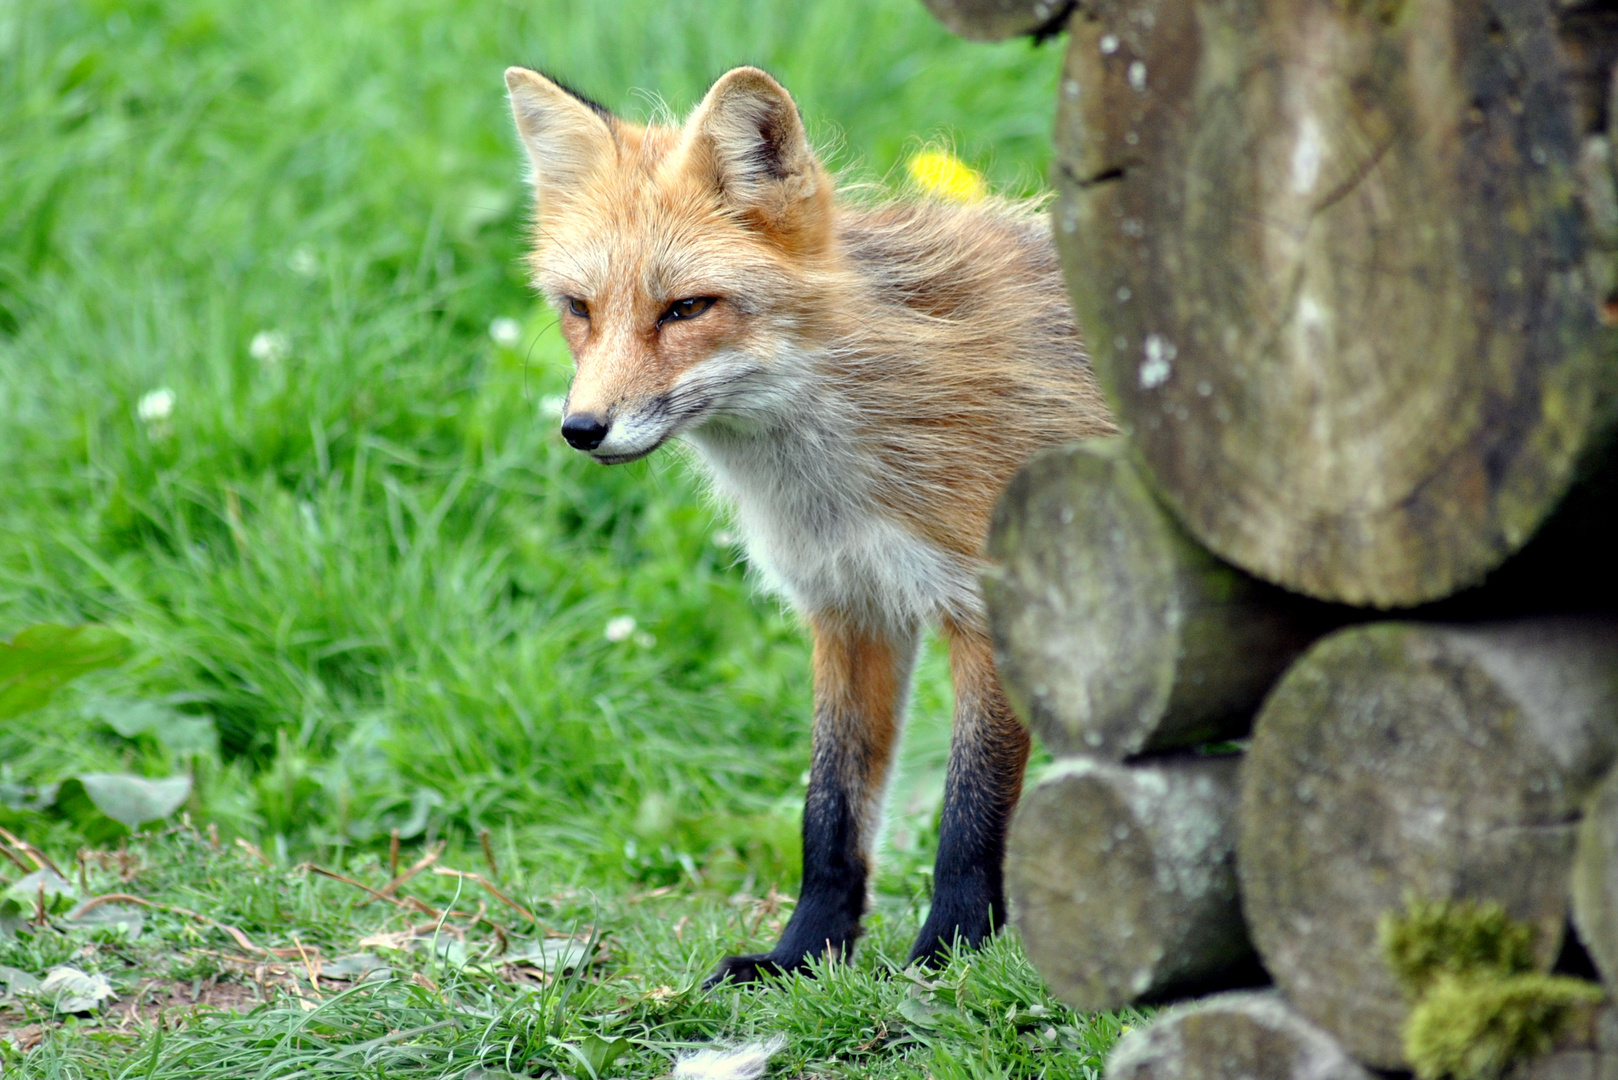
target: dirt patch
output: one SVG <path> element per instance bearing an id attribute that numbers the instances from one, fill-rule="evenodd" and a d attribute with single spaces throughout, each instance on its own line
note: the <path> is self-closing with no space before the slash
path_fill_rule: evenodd
<path id="1" fill-rule="evenodd" d="M 202 1011 L 248 1012 L 262 1004 L 287 996 L 286 987 L 272 982 L 257 984 L 228 976 L 215 975 L 191 980 L 147 979 L 134 990 L 123 994 L 87 1019 L 80 1013 L 80 1030 L 126 1031 L 156 1022 L 159 1017 L 170 1023 L 187 1019 Z M 24 1052 L 38 1045 L 51 1029 L 60 1026 L 60 1020 L 17 1011 L 14 1006 L 0 1012 L 0 1037 Z"/>

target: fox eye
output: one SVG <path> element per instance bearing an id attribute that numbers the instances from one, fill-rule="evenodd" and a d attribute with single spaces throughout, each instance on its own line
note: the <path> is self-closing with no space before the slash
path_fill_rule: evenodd
<path id="1" fill-rule="evenodd" d="M 567 300 L 568 309 L 571 314 L 577 317 L 587 319 L 589 318 L 589 308 L 587 303 L 579 298 L 569 297 Z"/>
<path id="2" fill-rule="evenodd" d="M 705 312 L 716 302 L 716 298 L 710 297 L 695 297 L 678 300 L 672 303 L 659 321 L 659 325 L 668 322 L 694 318 Z"/>

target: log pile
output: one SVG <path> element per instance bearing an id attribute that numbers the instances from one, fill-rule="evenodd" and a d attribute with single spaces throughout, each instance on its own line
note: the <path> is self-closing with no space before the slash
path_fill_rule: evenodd
<path id="1" fill-rule="evenodd" d="M 1068 7 L 1029 0 L 925 0 L 951 30 L 982 41 L 1066 29 L 1068 54 L 1057 92 L 1054 232 L 1095 368 L 1127 434 L 1051 450 L 1031 461 L 1007 488 L 993 522 L 983 583 L 1002 681 L 1015 710 L 1056 759 L 1025 794 L 1007 845 L 1011 916 L 1030 958 L 1058 995 L 1083 1010 L 1186 1001 L 1120 1043 L 1108 1066 L 1118 1078 L 1365 1077 L 1377 1069 L 1472 1080 L 1618 1077 L 1618 662 L 1618 0 L 1090 0 Z M 1522 947 L 1485 946 L 1490 925 Z M 1423 982 L 1402 966 L 1426 955 Z"/>

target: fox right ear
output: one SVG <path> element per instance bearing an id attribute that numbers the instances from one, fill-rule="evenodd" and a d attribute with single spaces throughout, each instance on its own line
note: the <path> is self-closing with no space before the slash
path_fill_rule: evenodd
<path id="1" fill-rule="evenodd" d="M 543 198 L 546 192 L 564 192 L 616 155 L 616 141 L 610 125 L 611 113 L 533 70 L 513 66 L 504 73 L 516 125 L 532 166 L 532 182 Z"/>
<path id="2" fill-rule="evenodd" d="M 687 124 L 689 137 L 707 148 L 719 189 L 734 203 L 747 208 L 764 210 L 771 216 L 785 212 L 795 201 L 814 195 L 822 187 L 822 173 L 811 150 L 796 105 L 785 89 L 772 77 L 758 68 L 740 67 L 725 74 L 712 87 Z"/>

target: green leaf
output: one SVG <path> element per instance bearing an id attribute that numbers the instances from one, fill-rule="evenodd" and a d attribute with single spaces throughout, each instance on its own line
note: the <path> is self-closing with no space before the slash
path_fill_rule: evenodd
<path id="1" fill-rule="evenodd" d="M 20 992 L 33 992 L 38 990 L 40 986 L 40 980 L 29 972 L 16 968 L 0 964 L 0 985 L 4 986 L 6 996 L 14 995 Z"/>
<path id="2" fill-rule="evenodd" d="M 631 1048 L 630 1040 L 623 1038 L 605 1039 L 597 1035 L 591 1035 L 576 1042 L 564 1041 L 551 1036 L 547 1040 L 550 1044 L 565 1051 L 581 1063 L 591 1078 L 599 1078 L 609 1064 Z"/>
<path id="3" fill-rule="evenodd" d="M 620 1037 L 608 1039 L 597 1035 L 591 1035 L 580 1042 L 579 1047 L 585 1060 L 590 1065 L 594 1075 L 601 1076 L 612 1062 L 630 1050 L 632 1045 L 629 1039 Z"/>
<path id="4" fill-rule="evenodd" d="M 145 913 L 141 908 L 127 904 L 105 903 L 82 912 L 83 905 L 68 914 L 61 922 L 68 928 L 107 933 L 113 936 L 133 940 L 139 937 L 145 925 Z"/>
<path id="5" fill-rule="evenodd" d="M 189 797 L 192 787 L 191 777 L 184 775 L 156 779 L 124 774 L 84 773 L 73 776 L 83 787 L 84 793 L 102 814 L 133 829 L 144 823 L 163 819 L 177 811 Z"/>
<path id="6" fill-rule="evenodd" d="M 58 906 L 54 902 L 59 896 L 68 901 L 77 899 L 77 891 L 73 884 L 50 869 L 40 869 L 26 875 L 11 885 L 0 895 L 0 899 L 9 899 L 19 904 L 25 912 L 31 913 L 36 907 L 41 891 L 46 898 L 48 910 Z"/>
<path id="7" fill-rule="evenodd" d="M 147 733 L 168 749 L 179 755 L 194 754 L 218 755 L 218 735 L 213 719 L 207 716 L 184 713 L 166 705 L 150 701 L 109 697 L 96 697 L 85 704 L 85 711 L 88 716 L 104 723 L 124 738 L 132 739 Z"/>
<path id="8" fill-rule="evenodd" d="M 62 686 L 90 671 L 116 665 L 129 655 L 129 642 L 123 635 L 100 625 L 76 626 L 39 625 L 22 630 L 8 643 L 0 643 L 0 721 L 43 707 Z"/>

